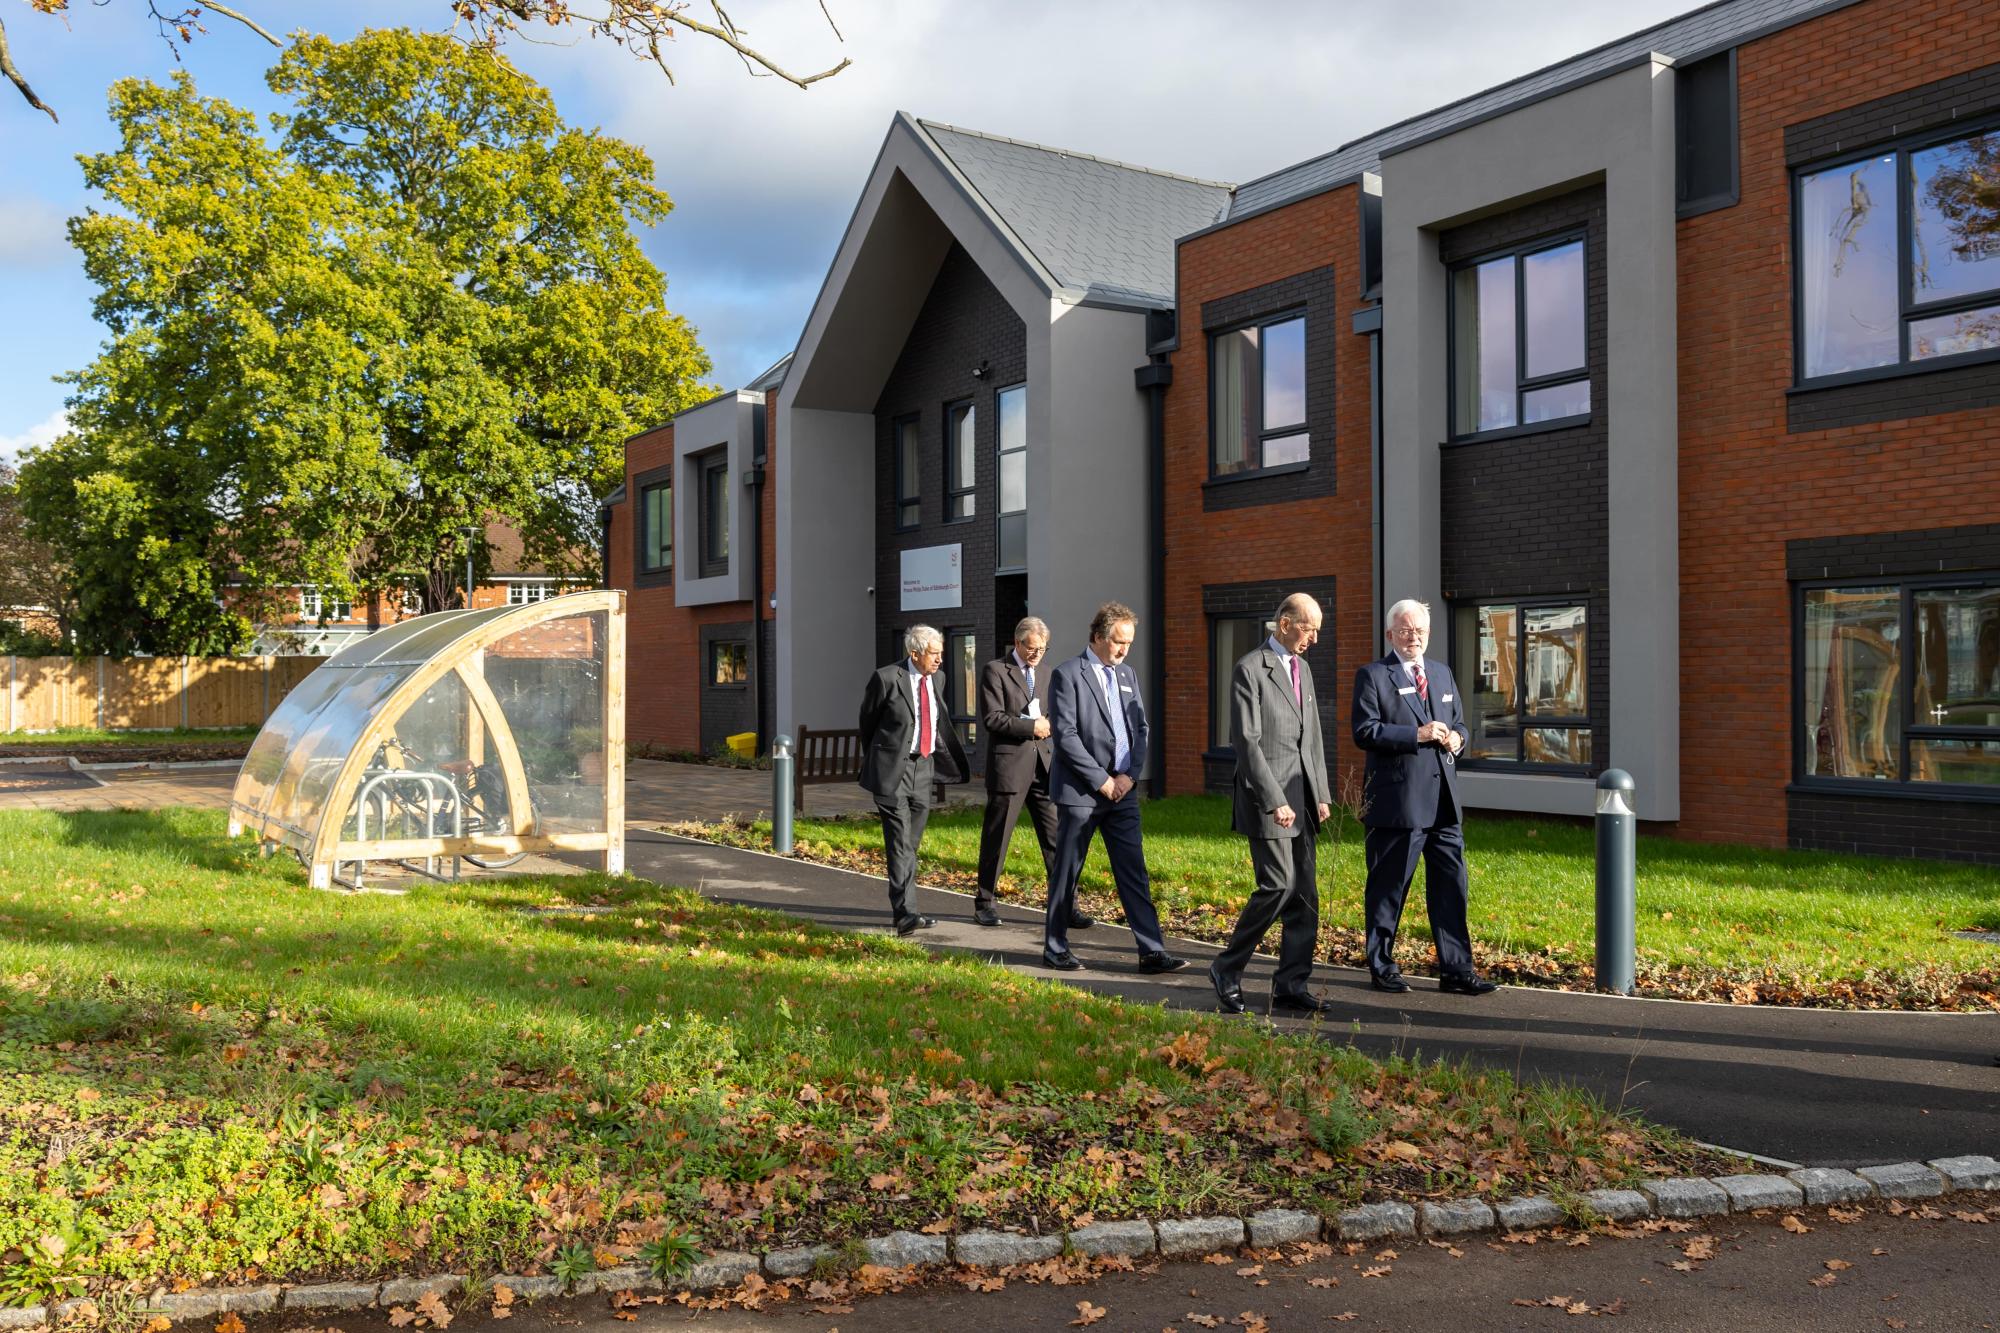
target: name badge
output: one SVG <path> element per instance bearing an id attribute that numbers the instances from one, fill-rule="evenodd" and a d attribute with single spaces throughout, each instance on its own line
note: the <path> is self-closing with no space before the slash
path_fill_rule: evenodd
<path id="1" fill-rule="evenodd" d="M 1442 695 L 1442 702 L 1450 703 L 1453 699 L 1453 694 L 1447 693 Z"/>
<path id="2" fill-rule="evenodd" d="M 1416 693 L 1416 686 L 1403 686 L 1398 689 L 1399 695 L 1410 695 Z"/>
<path id="3" fill-rule="evenodd" d="M 1120 685 L 1120 692 L 1128 694 L 1133 693 L 1133 687 Z"/>

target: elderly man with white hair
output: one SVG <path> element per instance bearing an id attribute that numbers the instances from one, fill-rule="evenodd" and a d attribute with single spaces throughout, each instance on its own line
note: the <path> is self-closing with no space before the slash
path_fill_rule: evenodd
<path id="1" fill-rule="evenodd" d="M 936 675 L 945 651 L 941 633 L 929 625 L 913 625 L 904 635 L 904 658 L 878 669 L 869 679 L 858 719 L 863 760 L 858 782 L 873 795 L 882 823 L 888 870 L 890 908 L 895 932 L 901 936 L 935 925 L 935 919 L 915 911 L 914 894 L 917 855 L 928 816 L 936 774 L 934 754 L 942 747 L 955 769 L 952 781 L 963 781 L 969 772 L 964 752 L 945 706 Z"/>
<path id="2" fill-rule="evenodd" d="M 1366 957 L 1374 988 L 1395 994 L 1409 990 L 1395 962 L 1394 947 L 1404 903 L 1420 857 L 1426 868 L 1426 905 L 1438 958 L 1440 991 L 1477 997 L 1497 988 L 1474 971 L 1467 917 L 1469 888 L 1454 763 L 1467 738 L 1462 703 L 1448 666 L 1425 655 L 1430 629 L 1429 608 L 1420 602 L 1404 598 L 1390 607 L 1385 624 L 1390 653 L 1359 668 L 1354 683 L 1351 713 L 1353 740 L 1366 754 L 1361 811 L 1367 872 L 1365 889 Z"/>

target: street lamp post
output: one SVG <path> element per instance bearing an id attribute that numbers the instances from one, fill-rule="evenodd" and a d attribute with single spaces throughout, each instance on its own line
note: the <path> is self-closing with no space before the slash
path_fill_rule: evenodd
<path id="1" fill-rule="evenodd" d="M 458 532 L 465 538 L 466 558 L 466 570 L 464 588 L 464 605 L 469 611 L 472 607 L 474 567 L 474 539 L 483 534 L 483 528 L 476 526 L 468 525 L 459 528 Z"/>

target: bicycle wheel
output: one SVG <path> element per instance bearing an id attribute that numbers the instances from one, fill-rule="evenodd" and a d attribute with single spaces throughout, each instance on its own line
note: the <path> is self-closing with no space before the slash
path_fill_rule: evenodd
<path id="1" fill-rule="evenodd" d="M 463 829 L 469 834 L 490 833 L 503 835 L 511 831 L 511 818 L 500 779 L 490 765 L 482 765 L 467 774 L 462 790 L 464 805 Z M 501 869 L 510 867 L 525 859 L 527 853 L 500 854 L 469 854 L 465 858 L 480 869 Z"/>

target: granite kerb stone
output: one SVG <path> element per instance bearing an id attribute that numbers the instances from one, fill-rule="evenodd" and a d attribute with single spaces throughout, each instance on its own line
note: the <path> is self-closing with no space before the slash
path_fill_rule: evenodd
<path id="1" fill-rule="evenodd" d="M 665 1284 L 653 1276 L 647 1268 L 635 1263 L 591 1271 L 577 1278 L 574 1287 L 576 1296 L 662 1288 Z"/>
<path id="2" fill-rule="evenodd" d="M 1854 1172 L 1836 1168 L 1800 1168 L 1787 1173 L 1789 1179 L 1799 1186 L 1808 1206 L 1826 1206 L 1872 1200 L 1877 1196 L 1876 1188 L 1871 1182 Z"/>
<path id="3" fill-rule="evenodd" d="M 1683 1219 L 1727 1214 L 1730 1210 L 1730 1195 L 1712 1180 L 1701 1178 L 1672 1178 L 1642 1183 L 1641 1190 L 1651 1198 L 1656 1212 L 1662 1218 Z"/>
<path id="4" fill-rule="evenodd" d="M 1417 1233 L 1417 1216 L 1415 1208 L 1408 1204 L 1399 1202 L 1377 1202 L 1342 1211 L 1336 1217 L 1331 1228 L 1341 1241 L 1367 1241 L 1395 1237 L 1414 1237 Z"/>
<path id="5" fill-rule="evenodd" d="M 764 1255 L 763 1262 L 764 1271 L 775 1277 L 784 1278 L 800 1277 L 811 1273 L 824 1261 L 832 1261 L 839 1253 L 834 1247 L 823 1244 L 792 1247 L 771 1251 Z"/>
<path id="6" fill-rule="evenodd" d="M 1171 1256 L 1199 1255 L 1240 1248 L 1246 1241 L 1246 1228 L 1242 1219 L 1231 1217 L 1198 1217 L 1179 1219 L 1162 1219 L 1157 1224 L 1160 1254 Z"/>
<path id="7" fill-rule="evenodd" d="M 281 1303 L 284 1310 L 338 1310 L 361 1309 L 376 1305 L 381 1285 L 375 1282 L 335 1282 L 329 1283 L 293 1286 L 285 1289 Z"/>
<path id="8" fill-rule="evenodd" d="M 0 1329 L 9 1330 L 22 1330 L 40 1327 L 48 1322 L 48 1311 L 46 1306 L 34 1306 L 32 1307 L 0 1307 Z"/>
<path id="9" fill-rule="evenodd" d="M 1918 1162 L 1904 1162 L 1857 1168 L 1857 1174 L 1868 1180 L 1885 1199 L 1903 1199 L 1935 1197 L 1945 1192 L 1944 1177 L 1930 1167 Z"/>
<path id="10" fill-rule="evenodd" d="M 1581 1201 L 1590 1211 L 1607 1220 L 1617 1222 L 1635 1221 L 1650 1217 L 1652 1210 L 1652 1201 L 1638 1190 L 1620 1189 L 1596 1189 L 1584 1192 L 1579 1196 Z"/>
<path id="11" fill-rule="evenodd" d="M 383 1306 L 413 1303 L 422 1299 L 425 1295 L 434 1293 L 441 1298 L 451 1296 L 463 1289 L 466 1279 L 464 1274 L 443 1274 L 426 1277 L 397 1279 L 383 1282 L 378 1297 L 378 1303 Z"/>
<path id="12" fill-rule="evenodd" d="M 563 1280 L 551 1275 L 500 1275 L 492 1278 L 490 1284 L 494 1289 L 504 1285 L 517 1299 L 531 1302 L 562 1296 L 564 1289 Z"/>
<path id="13" fill-rule="evenodd" d="M 1114 1255 L 1133 1257 L 1156 1252 L 1157 1242 L 1152 1223 L 1142 1218 L 1123 1221 L 1101 1222 L 1067 1232 L 1068 1247 L 1075 1254 L 1087 1257 Z"/>
<path id="14" fill-rule="evenodd" d="M 1785 1176 L 1762 1174 L 1740 1174 L 1715 1178 L 1713 1183 L 1726 1192 L 1732 1211 L 1743 1212 L 1769 1208 L 1794 1208 L 1804 1205 L 1804 1192 L 1800 1186 Z"/>
<path id="15" fill-rule="evenodd" d="M 1508 1231 L 1536 1230 L 1561 1225 L 1569 1219 L 1566 1211 L 1552 1199 L 1545 1196 L 1522 1196 L 1497 1202 L 1492 1206 L 1499 1227 Z"/>
<path id="16" fill-rule="evenodd" d="M 1943 1178 L 1948 1191 L 1976 1190 L 1981 1191 L 2000 1190 L 2000 1161 L 1989 1155 L 1978 1155 L 1935 1159 L 1926 1164 Z"/>
<path id="17" fill-rule="evenodd" d="M 228 1313 L 245 1314 L 273 1312 L 279 1308 L 284 1289 L 276 1284 L 261 1284 L 257 1286 L 225 1288 L 194 1288 L 178 1293 L 155 1292 L 153 1304 L 170 1320 L 205 1319 Z"/>
<path id="18" fill-rule="evenodd" d="M 1321 1218 L 1311 1211 L 1287 1209 L 1267 1209 L 1252 1215 L 1247 1222 L 1249 1242 L 1253 1247 L 1268 1248 L 1289 1243 L 1303 1243 L 1317 1240 L 1321 1233 Z"/>
<path id="19" fill-rule="evenodd" d="M 709 1254 L 695 1263 L 683 1281 L 689 1290 L 708 1290 L 736 1286 L 749 1276 L 759 1272 L 760 1266 L 757 1256 L 743 1252 L 717 1251 Z"/>
<path id="20" fill-rule="evenodd" d="M 932 1235 L 900 1230 L 887 1235 L 866 1238 L 861 1242 L 869 1263 L 890 1268 L 898 1268 L 949 1263 L 950 1259 L 948 1240 L 942 1235 Z"/>
<path id="21" fill-rule="evenodd" d="M 1443 1236 L 1465 1234 L 1495 1229 L 1496 1224 L 1495 1213 L 1490 1205 L 1476 1198 L 1422 1203 L 1418 1214 L 1425 1234 Z"/>
<path id="22" fill-rule="evenodd" d="M 1060 1256 L 1065 1241 L 1061 1233 L 1046 1235 L 982 1230 L 962 1233 L 952 1238 L 951 1249 L 957 1263 L 983 1267 L 1004 1267 L 1016 1264 L 1040 1262 Z"/>

